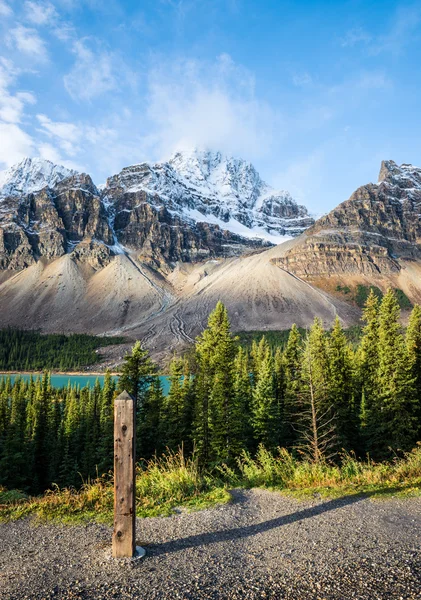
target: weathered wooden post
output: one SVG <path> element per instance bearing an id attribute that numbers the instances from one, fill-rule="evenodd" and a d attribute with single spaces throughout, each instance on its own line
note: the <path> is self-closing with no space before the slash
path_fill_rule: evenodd
<path id="1" fill-rule="evenodd" d="M 135 471 L 136 423 L 136 404 L 134 398 L 124 390 L 114 401 L 114 528 L 112 542 L 112 557 L 132 557 L 144 555 L 143 549 L 136 549 L 136 532 Z"/>

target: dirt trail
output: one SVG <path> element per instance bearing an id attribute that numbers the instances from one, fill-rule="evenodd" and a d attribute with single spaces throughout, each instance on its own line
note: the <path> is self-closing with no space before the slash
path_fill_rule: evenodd
<path id="1" fill-rule="evenodd" d="M 236 490 L 231 504 L 191 514 L 180 513 L 171 517 L 137 520 L 138 541 L 148 549 L 146 558 L 135 563 L 130 561 L 116 562 L 110 558 L 111 528 L 94 524 L 75 527 L 46 524 L 35 527 L 29 520 L 0 525 L 0 597 L 8 600 L 69 599 L 210 599 L 249 599 L 266 598 L 296 600 L 418 600 L 421 587 L 421 499 L 374 501 L 355 496 L 333 500 L 300 502 L 277 493 L 260 490 Z"/>

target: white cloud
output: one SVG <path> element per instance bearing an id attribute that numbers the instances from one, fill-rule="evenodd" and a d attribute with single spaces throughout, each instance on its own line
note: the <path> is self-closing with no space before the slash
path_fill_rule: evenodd
<path id="1" fill-rule="evenodd" d="M 313 81 L 311 76 L 309 73 L 305 72 L 305 73 L 298 74 L 294 74 L 293 79 L 293 84 L 296 86 L 303 86 L 310 85 Z"/>
<path id="2" fill-rule="evenodd" d="M 55 153 L 59 156 L 59 150 L 68 157 L 79 157 L 86 150 L 87 146 L 92 147 L 103 144 L 107 140 L 111 140 L 115 133 L 111 128 L 103 127 L 96 127 L 77 122 L 77 124 L 63 121 L 54 121 L 44 114 L 38 114 L 37 117 L 40 127 L 38 131 L 49 138 L 55 145 L 49 143 L 45 143 L 41 146 L 44 152 Z M 64 159 L 60 158 L 62 165 Z"/>
<path id="3" fill-rule="evenodd" d="M 34 104 L 36 101 L 34 95 L 28 92 L 19 92 L 12 94 L 9 90 L 9 86 L 14 82 L 18 72 L 12 63 L 4 58 L 0 58 L 0 120 L 9 123 L 20 123 L 24 110 L 25 104 Z"/>
<path id="4" fill-rule="evenodd" d="M 10 16 L 13 12 L 9 5 L 3 0 L 0 0 L 0 15 L 5 16 Z"/>
<path id="5" fill-rule="evenodd" d="M 51 3 L 47 2 L 38 2 L 31 0 L 27 0 L 24 4 L 24 6 L 26 17 L 30 22 L 36 25 L 45 25 L 50 24 L 55 22 L 58 16 L 57 12 L 55 8 Z"/>
<path id="6" fill-rule="evenodd" d="M 356 45 L 361 43 L 366 44 L 370 42 L 372 38 L 370 34 L 360 27 L 350 29 L 340 41 L 342 47 L 352 47 Z"/>
<path id="7" fill-rule="evenodd" d="M 27 55 L 37 62 L 46 62 L 48 59 L 48 55 L 45 43 L 43 39 L 38 34 L 34 29 L 25 27 L 21 25 L 19 25 L 10 31 L 10 42 L 21 52 Z"/>
<path id="8" fill-rule="evenodd" d="M 392 83 L 383 72 L 366 72 L 361 74 L 360 78 L 356 81 L 356 85 L 361 88 L 366 89 L 382 89 L 386 88 L 391 87 Z"/>
<path id="9" fill-rule="evenodd" d="M 371 54 L 376 55 L 384 52 L 397 55 L 401 54 L 405 47 L 415 39 L 419 38 L 419 27 L 421 20 L 421 8 L 419 3 L 409 6 L 399 6 L 394 16 L 392 26 L 386 34 L 379 36 L 374 40 L 369 49 Z"/>
<path id="10" fill-rule="evenodd" d="M 171 153 L 176 149 L 195 146 L 219 149 L 224 152 L 246 156 L 251 159 L 267 154 L 275 136 L 279 138 L 281 134 L 281 119 L 267 104 L 256 99 L 254 78 L 245 68 L 236 65 L 228 55 L 221 55 L 213 64 L 189 60 L 179 61 L 172 63 L 166 62 L 154 68 L 149 77 L 148 116 L 152 122 L 154 133 L 147 142 L 155 146 L 160 158 Z"/>
<path id="11" fill-rule="evenodd" d="M 1 141 L 0 148 L 0 163 L 1 163 L 8 167 L 20 161 L 24 157 L 32 155 L 34 150 L 34 143 L 32 138 L 17 125 L 14 123 L 0 123 L 0 137 Z"/>
<path id="12" fill-rule="evenodd" d="M 38 114 L 37 117 L 41 127 L 40 131 L 55 141 L 64 152 L 69 156 L 75 156 L 79 151 L 79 144 L 81 141 L 81 132 L 79 127 L 74 124 L 66 122 L 54 122 L 44 114 Z"/>
<path id="13" fill-rule="evenodd" d="M 73 46 L 73 51 L 76 56 L 76 60 L 72 69 L 68 74 L 64 76 L 64 84 L 66 89 L 73 99 L 89 101 L 95 97 L 112 90 L 117 86 L 115 57 L 112 54 L 98 48 L 91 48 L 87 39 L 76 41 Z"/>

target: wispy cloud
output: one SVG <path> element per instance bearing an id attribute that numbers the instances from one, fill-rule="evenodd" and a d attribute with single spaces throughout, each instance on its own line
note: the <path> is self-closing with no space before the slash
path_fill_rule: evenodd
<path id="1" fill-rule="evenodd" d="M 376 55 L 382 53 L 401 54 L 406 47 L 419 36 L 419 26 L 421 22 L 421 6 L 418 2 L 417 4 L 408 6 L 401 6 L 399 7 L 393 20 L 393 24 L 389 31 L 385 34 L 377 37 L 370 46 L 370 53 Z"/>
<path id="2" fill-rule="evenodd" d="M 312 84 L 313 80 L 310 74 L 306 72 L 302 72 L 304 73 L 297 73 L 293 75 L 293 84 L 300 87 L 302 86 L 306 86 Z"/>
<path id="3" fill-rule="evenodd" d="M 117 78 L 118 68 L 115 56 L 111 53 L 100 48 L 94 40 L 82 39 L 75 42 L 73 46 L 73 52 L 77 58 L 70 72 L 64 76 L 64 84 L 66 89 L 74 100 L 90 101 L 94 98 L 112 90 L 117 86 Z"/>
<path id="4" fill-rule="evenodd" d="M 151 140 L 162 155 L 167 155 L 175 149 L 195 146 L 217 148 L 228 153 L 248 155 L 252 157 L 261 156 L 268 152 L 274 136 L 280 136 L 280 119 L 278 114 L 256 97 L 254 77 L 247 69 L 234 63 L 229 55 L 223 54 L 213 63 L 189 60 L 181 60 L 172 62 L 164 61 L 153 68 L 149 74 L 148 115 L 153 125 L 154 134 Z"/>
<path id="5" fill-rule="evenodd" d="M 18 71 L 14 66 L 12 62 L 0 57 L 0 120 L 7 123 L 21 123 L 23 113 L 26 104 L 34 104 L 36 100 L 33 94 L 23 91 L 19 91 L 14 93 L 10 92 L 9 87 L 15 81 Z"/>
<path id="6" fill-rule="evenodd" d="M 341 38 L 340 43 L 342 47 L 352 47 L 358 44 L 368 44 L 372 40 L 372 36 L 366 31 L 362 27 L 357 27 L 351 29 Z"/>
<path id="7" fill-rule="evenodd" d="M 58 14 L 56 9 L 51 3 L 47 2 L 39 2 L 31 0 L 26 0 L 24 4 L 24 8 L 26 19 L 32 23 L 36 25 L 45 25 L 54 23 L 58 18 Z"/>
<path id="8" fill-rule="evenodd" d="M 110 127 L 98 127 L 81 123 L 74 123 L 63 121 L 55 121 L 44 114 L 38 114 L 37 117 L 40 127 L 38 131 L 46 136 L 52 141 L 47 144 L 44 144 L 44 148 L 49 148 L 49 152 L 53 147 L 57 152 L 57 146 L 68 157 L 76 157 L 82 152 L 82 148 L 87 144 L 92 145 L 104 143 L 107 139 L 111 140 L 115 133 Z"/>
<path id="9" fill-rule="evenodd" d="M 17 48 L 21 52 L 36 62 L 48 62 L 48 53 L 46 47 L 45 41 L 41 38 L 36 30 L 31 28 L 28 28 L 22 25 L 18 25 L 18 26 L 10 30 L 9 40 L 9 44 Z"/>
<path id="10" fill-rule="evenodd" d="M 4 0 L 0 0 L 0 15 L 5 16 L 9 16 L 13 14 L 13 12 L 11 8 Z"/>
<path id="11" fill-rule="evenodd" d="M 407 46 L 419 37 L 419 26 L 421 22 L 421 6 L 419 2 L 415 4 L 400 5 L 392 16 L 390 28 L 384 27 L 384 32 L 380 35 L 375 35 L 369 32 L 363 27 L 356 27 L 349 30 L 345 34 L 340 40 L 340 45 L 345 48 L 347 47 L 351 48 L 361 44 L 369 55 L 378 55 L 384 53 L 400 55 Z"/>

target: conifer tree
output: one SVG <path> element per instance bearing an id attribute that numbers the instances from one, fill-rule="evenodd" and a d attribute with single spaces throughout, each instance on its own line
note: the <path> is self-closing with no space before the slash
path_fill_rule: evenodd
<path id="1" fill-rule="evenodd" d="M 254 436 L 257 444 L 262 444 L 267 450 L 275 450 L 279 443 L 280 423 L 279 405 L 277 400 L 274 373 L 272 353 L 267 353 L 265 357 L 260 364 L 260 368 L 257 374 L 257 383 L 253 390 L 252 421 Z"/>
<path id="2" fill-rule="evenodd" d="M 108 368 L 104 377 L 104 382 L 101 394 L 100 421 L 100 438 L 98 464 L 100 474 L 106 473 L 112 469 L 113 465 L 113 447 L 114 411 L 114 403 L 115 383 Z"/>
<path id="3" fill-rule="evenodd" d="M 235 404 L 238 408 L 239 414 L 239 429 L 238 433 L 239 449 L 247 448 L 251 450 L 255 447 L 253 436 L 251 417 L 252 404 L 253 400 L 249 359 L 247 352 L 240 346 L 235 357 L 234 368 L 234 400 Z"/>
<path id="4" fill-rule="evenodd" d="M 417 418 L 417 438 L 420 439 L 421 433 L 421 305 L 415 305 L 411 313 L 406 334 L 406 353 L 409 366 L 414 384 L 414 389 L 417 407 L 416 406 Z"/>
<path id="5" fill-rule="evenodd" d="M 161 424 L 162 410 L 164 399 L 161 382 L 159 376 L 154 376 L 149 387 L 144 396 L 143 402 L 139 412 L 139 416 L 137 426 L 137 438 L 138 456 L 144 458 L 150 458 L 155 453 L 161 453 L 164 449 L 161 437 Z"/>
<path id="6" fill-rule="evenodd" d="M 301 373 L 302 352 L 303 350 L 301 337 L 297 326 L 293 324 L 289 335 L 287 344 L 283 355 L 284 367 L 285 387 L 283 408 L 282 415 L 282 444 L 289 448 L 294 447 L 298 440 L 298 429 L 300 397 Z"/>
<path id="7" fill-rule="evenodd" d="M 187 400 L 188 388 L 184 383 L 185 363 L 183 359 L 178 359 L 174 357 L 170 364 L 170 387 L 169 392 L 164 401 L 163 414 L 164 420 L 162 424 L 162 431 L 163 445 L 173 451 L 177 450 L 182 446 L 188 435 L 187 426 L 187 413 L 188 409 Z"/>
<path id="8" fill-rule="evenodd" d="M 156 367 L 150 358 L 149 353 L 146 349 L 143 349 L 140 341 L 137 341 L 133 347 L 131 353 L 126 355 L 121 370 L 118 385 L 119 392 L 126 391 L 135 398 L 139 410 L 144 399 L 146 393 L 152 381 L 152 376 L 156 371 Z"/>
<path id="9" fill-rule="evenodd" d="M 330 458 L 335 455 L 336 435 L 336 416 L 333 412 L 329 400 L 329 373 L 328 356 L 326 336 L 320 320 L 316 317 L 305 341 L 301 367 L 300 388 L 298 399 L 297 427 L 299 434 L 297 449 L 305 456 L 315 462 L 319 462 Z"/>
<path id="10" fill-rule="evenodd" d="M 378 373 L 378 361 L 379 325 L 378 321 L 379 303 L 378 297 L 370 288 L 370 292 L 364 307 L 362 319 L 365 323 L 361 340 L 356 356 L 356 364 L 358 371 L 358 387 L 356 393 L 360 400 L 360 421 L 361 429 L 360 433 L 361 437 L 361 450 L 367 450 L 369 445 L 369 438 L 371 434 L 367 426 L 376 419 L 375 415 L 376 411 L 375 407 L 379 391 L 379 385 L 377 377 Z"/>
<path id="11" fill-rule="evenodd" d="M 209 317 L 207 328 L 197 340 L 196 345 L 196 359 L 198 367 L 196 387 L 196 399 L 194 436 L 200 460 L 205 463 L 223 460 L 231 460 L 233 456 L 233 450 L 237 444 L 238 425 L 236 421 L 237 413 L 233 389 L 233 365 L 235 354 L 235 342 L 230 330 L 230 325 L 226 309 L 222 303 L 218 302 L 216 307 Z"/>
<path id="12" fill-rule="evenodd" d="M 378 395 L 368 416 L 367 429 L 369 436 L 369 448 L 377 459 L 387 457 L 388 448 L 405 450 L 409 450 L 415 444 L 418 426 L 417 419 L 417 405 L 415 383 L 410 363 L 407 359 L 407 354 L 399 322 L 400 310 L 398 302 L 393 291 L 389 289 L 382 300 L 379 312 L 378 361 L 377 377 L 378 383 Z"/>
<path id="13" fill-rule="evenodd" d="M 341 450 L 350 451 L 355 443 L 357 434 L 357 416 L 354 404 L 354 379 L 351 350 L 347 341 L 345 335 L 338 317 L 336 317 L 334 326 L 328 339 L 328 357 L 329 361 L 328 378 L 328 386 L 330 410 L 331 416 L 335 418 L 336 438 L 336 449 L 339 453 Z"/>

